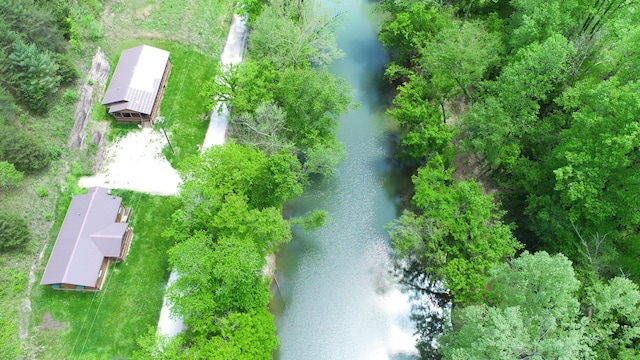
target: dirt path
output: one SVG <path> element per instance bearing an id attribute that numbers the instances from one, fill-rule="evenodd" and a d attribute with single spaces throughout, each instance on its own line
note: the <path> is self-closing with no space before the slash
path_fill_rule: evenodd
<path id="1" fill-rule="evenodd" d="M 248 33 L 246 23 L 247 19 L 234 15 L 225 46 L 221 56 L 221 63 L 223 67 L 240 63 L 242 61 L 242 57 L 246 44 Z M 206 149 L 214 145 L 220 145 L 224 143 L 226 131 L 228 123 L 227 119 L 229 112 L 226 103 L 218 102 L 213 110 L 208 128 L 202 148 L 202 150 Z"/>

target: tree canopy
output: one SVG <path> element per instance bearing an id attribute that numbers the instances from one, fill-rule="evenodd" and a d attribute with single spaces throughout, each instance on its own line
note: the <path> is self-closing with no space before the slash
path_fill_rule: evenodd
<path id="1" fill-rule="evenodd" d="M 419 326 L 424 357 L 475 358 L 634 358 L 637 346 L 635 335 L 638 323 L 628 309 L 614 315 L 600 296 L 621 296 L 632 305 L 640 276 L 637 255 L 639 199 L 636 179 L 639 150 L 637 143 L 640 114 L 638 76 L 640 52 L 635 44 L 640 38 L 640 17 L 635 0 L 571 1 L 467 1 L 436 2 L 383 0 L 378 7 L 385 14 L 379 38 L 390 51 L 392 60 L 385 73 L 396 90 L 389 113 L 399 126 L 398 159 L 416 168 L 412 205 L 388 229 L 405 278 L 423 294 L 437 295 L 439 304 L 453 301 L 452 327 L 443 330 L 444 322 L 433 328 L 445 334 L 440 348 L 431 346 L 434 334 Z M 524 285 L 538 281 L 571 281 L 571 292 L 549 301 L 562 301 L 567 318 L 554 313 L 548 325 L 539 319 L 540 329 L 550 329 L 544 345 L 536 329 L 528 327 L 539 314 L 530 307 L 540 303 L 540 295 L 531 298 L 509 286 L 499 290 L 507 269 L 519 263 Z M 598 305 L 614 319 L 610 325 L 595 316 Z M 519 258 L 512 259 L 521 247 L 531 252 Z M 495 200 L 483 200 L 482 192 L 492 193 Z M 619 295 L 611 295 L 612 284 L 620 286 Z M 539 251 L 557 254 L 545 260 Z M 524 297 L 514 300 L 510 296 L 518 293 Z M 541 268 L 523 265 L 530 261 Z"/>

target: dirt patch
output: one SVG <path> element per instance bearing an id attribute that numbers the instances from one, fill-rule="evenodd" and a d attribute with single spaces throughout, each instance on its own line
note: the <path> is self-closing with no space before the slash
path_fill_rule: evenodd
<path id="1" fill-rule="evenodd" d="M 68 326 L 68 324 L 63 322 L 59 322 L 53 319 L 52 315 L 49 311 L 43 315 L 43 317 L 40 326 L 41 328 L 49 330 L 61 330 Z"/>
<path id="2" fill-rule="evenodd" d="M 165 158 L 162 151 L 166 144 L 164 136 L 158 131 L 148 128 L 138 131 L 131 132 L 110 146 L 106 152 L 100 172 L 93 176 L 80 178 L 79 185 L 84 187 L 100 186 L 110 188 L 125 189 L 159 195 L 176 195 L 181 181 L 178 173 Z"/>
<path id="3" fill-rule="evenodd" d="M 145 20 L 149 17 L 156 7 L 157 6 L 152 5 L 148 5 L 148 6 L 138 10 L 135 12 L 135 16 L 136 20 L 141 21 Z"/>

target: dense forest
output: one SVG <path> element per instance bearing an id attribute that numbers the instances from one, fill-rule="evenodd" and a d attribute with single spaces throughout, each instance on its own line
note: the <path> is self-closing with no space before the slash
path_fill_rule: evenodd
<path id="1" fill-rule="evenodd" d="M 400 124 L 398 158 L 416 168 L 411 206 L 388 227 L 404 282 L 418 291 L 417 320 L 422 358 L 468 359 L 509 358 L 628 359 L 640 357 L 640 270 L 638 266 L 640 213 L 638 188 L 640 116 L 640 48 L 640 9 L 636 0 L 559 1 L 461 1 L 441 2 L 384 0 L 377 6 L 387 15 L 378 37 L 392 55 L 385 74 L 397 91 L 389 114 Z M 438 304 L 444 311 L 434 311 L 429 305 Z"/>

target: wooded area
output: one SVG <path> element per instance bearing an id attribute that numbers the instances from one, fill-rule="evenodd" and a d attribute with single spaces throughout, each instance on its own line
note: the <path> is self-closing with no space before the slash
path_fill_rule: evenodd
<path id="1" fill-rule="evenodd" d="M 405 282 L 445 308 L 444 313 L 430 312 L 426 306 L 418 317 L 421 357 L 455 359 L 484 358 L 635 358 L 640 356 L 639 268 L 638 264 L 640 216 L 638 190 L 640 109 L 638 81 L 640 61 L 640 16 L 637 0 L 573 1 L 454 1 L 446 3 L 411 1 L 383 1 L 378 8 L 388 16 L 378 37 L 391 53 L 392 60 L 385 75 L 398 88 L 390 114 L 401 128 L 398 158 L 419 168 L 413 179 L 415 187 L 410 209 L 388 227 Z M 459 179 L 456 168 L 475 167 L 476 178 Z"/>

